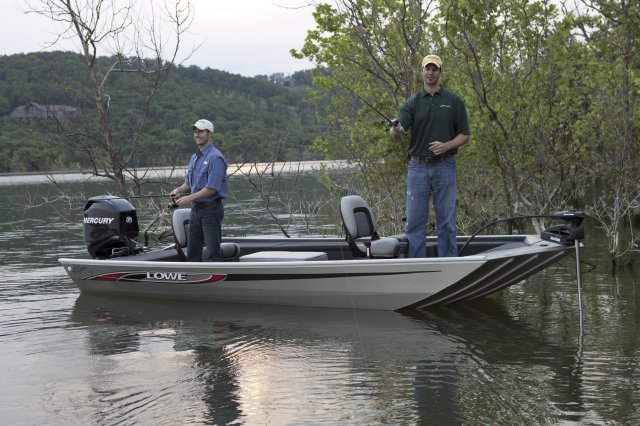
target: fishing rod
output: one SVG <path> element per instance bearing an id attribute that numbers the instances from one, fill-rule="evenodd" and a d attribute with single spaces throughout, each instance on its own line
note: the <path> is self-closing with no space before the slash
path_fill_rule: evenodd
<path id="1" fill-rule="evenodd" d="M 125 197 L 125 198 L 129 199 L 148 198 L 171 198 L 173 199 L 180 196 L 187 195 L 189 194 L 187 193 L 179 193 L 174 195 L 170 194 L 158 194 L 138 195 L 133 195 Z"/>
<path id="2" fill-rule="evenodd" d="M 176 198 L 177 196 L 186 195 L 187 194 L 183 193 L 174 195 L 168 194 L 161 194 L 135 195 L 125 197 L 128 199 L 152 198 L 169 198 L 171 199 L 171 203 L 167 205 L 167 208 L 172 209 L 176 208 L 179 206 L 176 202 Z"/>
<path id="3" fill-rule="evenodd" d="M 173 198 L 173 196 L 169 194 L 149 194 L 147 195 L 137 195 L 127 196 L 126 198 L 130 199 L 143 198 Z"/>
<path id="4" fill-rule="evenodd" d="M 385 120 L 388 128 L 398 126 L 399 122 L 397 118 L 393 119 L 388 118 L 387 116 L 365 99 L 359 95 L 353 90 L 343 84 L 339 83 L 341 87 L 353 95 L 372 110 Z"/>
<path id="5" fill-rule="evenodd" d="M 352 92 L 358 99 L 370 108 L 375 112 L 387 122 L 387 128 L 394 127 L 398 125 L 399 125 L 399 121 L 397 118 L 391 119 L 381 112 L 371 104 L 363 98 L 358 95 L 354 92 Z"/>

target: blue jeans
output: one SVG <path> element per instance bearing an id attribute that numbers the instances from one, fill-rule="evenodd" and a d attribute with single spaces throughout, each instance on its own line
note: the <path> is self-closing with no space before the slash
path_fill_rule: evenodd
<path id="1" fill-rule="evenodd" d="M 455 158 L 452 156 L 434 164 L 422 163 L 416 160 L 409 160 L 407 179 L 407 195 L 406 199 L 407 221 L 405 229 L 409 244 L 407 257 L 416 258 L 426 257 L 426 237 L 429 214 L 429 197 L 433 194 L 433 203 L 435 211 L 438 247 L 438 256 L 443 257 L 457 257 L 456 232 L 456 205 L 457 175 Z"/>
<path id="2" fill-rule="evenodd" d="M 187 248 L 187 261 L 194 262 L 213 262 L 222 261 L 222 255 L 220 250 L 222 221 L 224 216 L 224 208 L 222 202 L 209 202 L 205 203 L 194 203 L 191 210 Z M 203 242 L 207 248 L 205 259 L 203 258 Z"/>

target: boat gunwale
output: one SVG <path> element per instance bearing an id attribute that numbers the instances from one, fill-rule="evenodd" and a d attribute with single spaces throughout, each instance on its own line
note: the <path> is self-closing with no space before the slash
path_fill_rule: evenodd
<path id="1" fill-rule="evenodd" d="M 496 248 L 474 255 L 453 257 L 401 258 L 380 258 L 368 259 L 364 258 L 352 259 L 308 260 L 281 260 L 272 262 L 258 261 L 193 262 L 179 261 L 144 260 L 135 260 L 135 256 L 128 256 L 124 258 L 99 259 L 73 258 L 59 258 L 58 262 L 64 266 L 73 264 L 80 265 L 87 265 L 136 266 L 141 267 L 152 266 L 159 267 L 192 266 L 200 269 L 205 268 L 236 269 L 254 267 L 260 267 L 264 269 L 278 269 L 283 267 L 300 266 L 316 267 L 323 266 L 351 266 L 355 265 L 362 266 L 365 261 L 367 265 L 411 265 L 484 262 L 488 260 L 517 255 L 527 255 L 547 251 L 563 251 L 573 247 L 538 239 L 532 243 L 526 243 L 528 235 L 522 235 L 522 245 L 517 247 L 511 247 L 503 249 Z M 287 250 L 269 250 L 273 251 L 289 251 Z M 133 258 L 129 260 L 125 258 Z"/>

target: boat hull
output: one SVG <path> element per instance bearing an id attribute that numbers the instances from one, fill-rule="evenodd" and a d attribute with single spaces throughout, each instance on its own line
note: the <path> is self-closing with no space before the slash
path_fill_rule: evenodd
<path id="1" fill-rule="evenodd" d="M 252 261 L 205 263 L 153 260 L 145 260 L 144 256 L 129 256 L 124 258 L 103 260 L 87 259 L 59 259 L 61 264 L 82 292 L 222 302 L 270 304 L 313 307 L 397 310 L 465 301 L 487 295 L 516 283 L 561 259 L 571 251 L 571 247 L 542 240 L 534 236 L 502 237 L 507 242 L 477 254 L 455 258 L 337 259 L 336 253 L 329 253 L 328 260 Z M 309 241 L 284 239 L 280 241 L 251 243 L 236 239 L 244 253 L 261 249 L 313 250 L 319 246 Z M 486 238 L 479 243 L 489 243 Z"/>

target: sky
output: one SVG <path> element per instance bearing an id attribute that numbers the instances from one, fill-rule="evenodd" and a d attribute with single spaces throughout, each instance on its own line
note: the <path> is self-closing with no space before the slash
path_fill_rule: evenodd
<path id="1" fill-rule="evenodd" d="M 302 48 L 307 31 L 316 27 L 312 16 L 313 8 L 304 0 L 193 0 L 195 4 L 194 19 L 183 46 L 184 54 L 195 46 L 201 45 L 184 64 L 227 71 L 249 77 L 279 73 L 289 74 L 314 67 L 309 61 L 292 58 L 289 52 L 292 48 L 298 50 Z M 79 51 L 68 41 L 63 41 L 51 48 L 45 47 L 55 39 L 56 28 L 52 22 L 43 17 L 32 13 L 26 14 L 27 4 L 25 0 L 3 0 L 0 21 L 0 55 L 58 50 Z M 27 0 L 32 5 L 38 4 L 38 0 Z M 104 50 L 105 56 L 111 53 Z"/>

